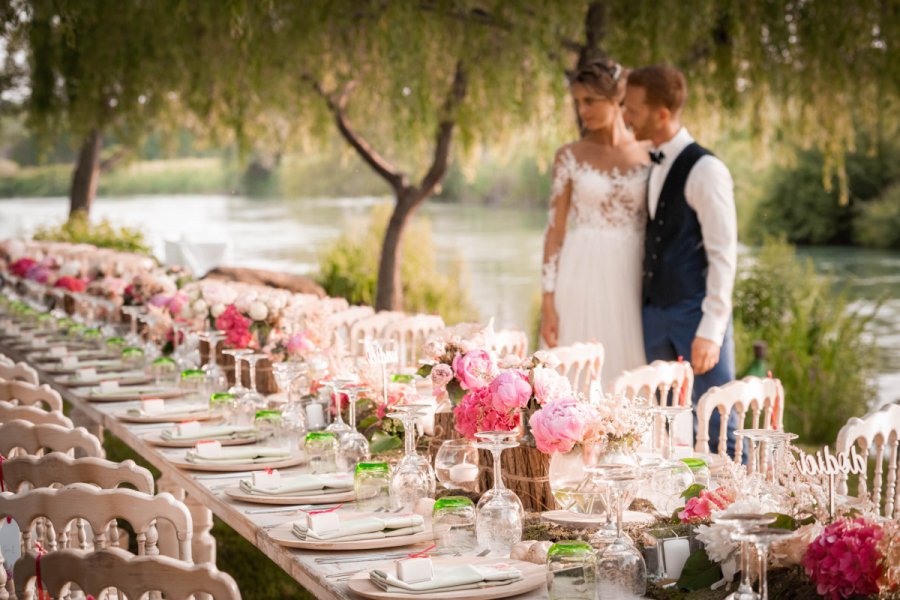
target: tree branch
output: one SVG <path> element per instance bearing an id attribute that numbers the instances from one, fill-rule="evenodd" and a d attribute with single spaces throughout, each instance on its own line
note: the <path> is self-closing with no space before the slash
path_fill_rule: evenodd
<path id="1" fill-rule="evenodd" d="M 428 171 L 421 181 L 415 203 L 420 203 L 432 193 L 446 173 L 449 161 L 450 147 L 456 122 L 456 109 L 463 100 L 467 92 L 467 74 L 462 61 L 457 61 L 453 82 L 442 109 L 443 114 L 437 130 L 436 141 L 432 163 Z"/>
<path id="2" fill-rule="evenodd" d="M 337 98 L 325 91 L 317 80 L 305 74 L 301 77 L 309 82 L 313 88 L 325 101 L 334 118 L 339 131 L 346 141 L 369 166 L 380 176 L 388 182 L 399 198 L 408 184 L 406 176 L 398 170 L 375 150 L 370 143 L 353 129 L 346 116 L 345 110 L 349 95 L 356 86 L 356 82 L 352 80 L 346 84 Z"/>

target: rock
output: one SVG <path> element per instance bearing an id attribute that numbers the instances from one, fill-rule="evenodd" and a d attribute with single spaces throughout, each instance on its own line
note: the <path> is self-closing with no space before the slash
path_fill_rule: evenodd
<path id="1" fill-rule="evenodd" d="M 529 552 L 532 546 L 538 542 L 534 540 L 526 540 L 514 544 L 510 552 L 510 559 L 517 560 L 526 561 Z"/>
<path id="2" fill-rule="evenodd" d="M 216 279 L 230 281 L 236 281 L 250 284 L 261 285 L 284 289 L 297 293 L 311 294 L 320 297 L 326 297 L 325 290 L 309 277 L 301 275 L 254 269 L 235 267 L 220 267 L 211 270 L 204 279 Z"/>
<path id="3" fill-rule="evenodd" d="M 525 560 L 537 564 L 545 564 L 547 560 L 547 555 L 550 548 L 553 544 L 548 541 L 537 541 L 528 550 Z"/>

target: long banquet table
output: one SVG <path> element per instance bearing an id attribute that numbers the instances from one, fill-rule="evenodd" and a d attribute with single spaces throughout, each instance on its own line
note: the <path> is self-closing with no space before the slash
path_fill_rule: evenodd
<path id="1" fill-rule="evenodd" d="M 28 361 L 24 353 L 0 344 L 0 352 L 14 360 L 27 362 L 38 371 L 42 383 L 50 384 L 73 408 L 72 417 L 76 425 L 85 426 L 97 435 L 104 429 L 114 434 L 162 473 L 157 485 L 160 492 L 170 492 L 185 500 L 194 520 L 193 557 L 196 562 L 215 561 L 215 540 L 210 534 L 213 513 L 249 541 L 318 599 L 354 599 L 359 597 L 349 590 L 346 578 L 331 577 L 342 571 L 367 570 L 385 562 L 376 559 L 338 564 L 316 564 L 319 557 L 376 555 L 381 551 L 319 552 L 287 548 L 276 543 L 268 534 L 269 527 L 296 519 L 299 512 L 247 513 L 252 510 L 278 507 L 243 502 L 232 499 L 224 493 L 224 487 L 237 484 L 242 474 L 224 478 L 222 474 L 193 472 L 174 465 L 169 458 L 185 454 L 186 449 L 158 448 L 141 437 L 151 431 L 160 431 L 171 424 L 148 425 L 124 423 L 111 413 L 140 405 L 137 401 L 92 403 L 74 389 L 57 384 L 54 377 Z M 513 597 L 519 600 L 535 600 L 549 598 L 545 586 L 532 592 Z M 279 470 L 284 474 L 303 471 L 303 466 Z M 421 550 L 428 544 L 408 547 Z"/>

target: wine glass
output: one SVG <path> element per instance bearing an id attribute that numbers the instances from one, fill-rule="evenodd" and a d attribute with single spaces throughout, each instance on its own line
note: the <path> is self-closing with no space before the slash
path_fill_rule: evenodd
<path id="1" fill-rule="evenodd" d="M 677 417 L 690 413 L 693 408 L 689 405 L 665 405 L 656 407 L 656 411 L 664 416 L 668 433 L 665 460 L 653 465 L 648 492 L 657 509 L 664 514 L 670 514 L 677 508 L 683 505 L 682 492 L 694 483 L 693 472 L 689 466 L 676 458 L 674 448 L 675 431 L 674 422 Z"/>
<path id="2" fill-rule="evenodd" d="M 746 531 L 741 531 L 734 533 L 733 538 L 743 544 L 750 543 L 754 544 L 759 558 L 759 590 L 758 597 L 762 600 L 768 600 L 767 572 L 768 566 L 768 554 L 770 546 L 774 543 L 796 536 L 798 532 L 786 529 L 769 527 L 756 527 Z"/>
<path id="3" fill-rule="evenodd" d="M 351 428 L 343 421 L 342 412 L 342 395 L 351 386 L 357 383 L 358 380 L 350 376 L 345 377 L 337 377 L 325 383 L 332 391 L 331 396 L 335 413 L 335 418 L 333 422 L 326 427 L 326 431 L 337 434 L 339 437 L 350 432 Z"/>
<path id="4" fill-rule="evenodd" d="M 299 380 L 304 378 L 309 369 L 305 363 L 293 361 L 273 363 L 273 374 L 279 388 L 287 394 L 287 401 L 282 411 L 282 420 L 285 429 L 291 437 L 302 437 L 307 431 L 307 425 L 306 414 L 302 409 L 295 393 Z"/>
<path id="5" fill-rule="evenodd" d="M 348 385 L 344 389 L 348 396 L 349 402 L 349 431 L 338 437 L 338 465 L 341 470 L 352 472 L 355 468 L 357 463 L 368 461 L 371 454 L 368 440 L 356 429 L 356 401 L 359 385 Z"/>
<path id="6" fill-rule="evenodd" d="M 242 402 L 252 403 L 257 410 L 265 409 L 267 402 L 266 397 L 259 393 L 256 383 L 256 366 L 259 361 L 269 357 L 265 354 L 261 353 L 248 353 L 241 358 L 249 364 L 250 382 L 249 390 L 241 399 Z"/>
<path id="7" fill-rule="evenodd" d="M 153 335 L 154 327 L 158 318 L 147 310 L 137 316 L 138 322 L 143 324 L 147 332 L 146 339 L 142 345 L 146 359 L 151 362 L 162 355 L 159 345 Z"/>
<path id="8" fill-rule="evenodd" d="M 521 501 L 515 493 L 504 486 L 502 479 L 501 454 L 506 449 L 517 447 L 519 443 L 515 438 L 518 432 L 502 431 L 488 431 L 475 433 L 478 440 L 476 447 L 490 451 L 493 457 L 494 485 L 492 489 L 484 493 L 478 503 L 476 510 L 476 532 L 479 546 L 497 555 L 508 555 L 513 545 L 521 541 L 524 521 L 524 509 Z"/>
<path id="9" fill-rule="evenodd" d="M 219 366 L 217 358 L 217 348 L 219 343 L 225 339 L 225 332 L 217 330 L 209 330 L 198 334 L 201 340 L 207 342 L 209 350 L 207 361 L 202 368 L 206 375 L 207 381 L 212 391 L 216 392 L 225 390 L 227 387 L 227 379 L 223 369 Z"/>
<path id="10" fill-rule="evenodd" d="M 750 561 L 748 540 L 738 540 L 737 536 L 763 526 L 769 525 L 775 521 L 775 516 L 763 514 L 749 513 L 727 514 L 727 512 L 713 519 L 715 523 L 731 527 L 733 531 L 732 538 L 741 542 L 741 563 L 742 580 L 737 590 L 727 597 L 727 600 L 760 600 L 760 596 L 753 590 L 750 571 Z"/>
<path id="11" fill-rule="evenodd" d="M 405 432 L 404 446 L 405 452 L 404 456 L 393 471 L 390 484 L 392 500 L 396 507 L 411 511 L 415 508 L 416 503 L 421 499 L 434 497 L 436 489 L 436 481 L 434 472 L 429 461 L 416 453 L 415 438 L 415 419 L 421 415 L 426 406 L 413 404 L 394 406 L 387 416 L 401 420 L 403 424 Z"/>
<path id="12" fill-rule="evenodd" d="M 252 354 L 252 350 L 248 349 L 224 349 L 222 353 L 233 357 L 234 363 L 234 375 L 235 383 L 227 391 L 232 394 L 238 399 L 248 392 L 248 388 L 244 387 L 242 383 L 242 372 L 241 361 L 244 356 Z"/>
<path id="13" fill-rule="evenodd" d="M 137 326 L 139 316 L 144 309 L 138 306 L 122 306 L 122 312 L 129 316 L 129 331 L 125 337 L 126 344 L 133 347 L 137 347 L 141 345 L 143 341 L 138 333 Z"/>

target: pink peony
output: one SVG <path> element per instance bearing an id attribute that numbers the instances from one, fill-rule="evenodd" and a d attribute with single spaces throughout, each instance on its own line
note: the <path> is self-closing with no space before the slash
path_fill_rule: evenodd
<path id="1" fill-rule="evenodd" d="M 555 369 L 541 366 L 536 366 L 533 371 L 533 378 L 534 394 L 538 402 L 542 405 L 563 398 L 572 397 L 572 392 L 571 384 L 567 378 L 556 371 Z"/>
<path id="2" fill-rule="evenodd" d="M 586 425 L 593 419 L 591 407 L 573 398 L 566 398 L 550 402 L 531 416 L 529 423 L 538 449 L 543 452 L 549 454 L 556 452 L 568 453 L 577 444 L 585 442 Z"/>
<path id="3" fill-rule="evenodd" d="M 296 354 L 305 354 L 315 349 L 315 346 L 305 333 L 306 332 L 301 332 L 290 337 L 286 345 L 287 353 Z"/>
<path id="4" fill-rule="evenodd" d="M 689 499 L 683 511 L 679 512 L 678 517 L 682 523 L 699 523 L 708 520 L 714 511 L 723 510 L 733 503 L 735 498 L 733 492 L 721 487 L 716 490 L 712 491 L 705 489 L 701 491 L 700 495 Z"/>
<path id="5" fill-rule="evenodd" d="M 465 394 L 461 402 L 454 410 L 455 429 L 461 434 L 470 439 L 475 439 L 475 433 L 482 431 L 511 431 L 519 427 L 519 416 L 517 412 L 511 414 L 499 411 L 493 407 L 490 389 L 483 387 Z"/>
<path id="6" fill-rule="evenodd" d="M 878 581 L 882 577 L 884 568 L 882 555 L 879 549 L 879 543 L 883 535 L 883 530 L 877 525 L 870 523 L 863 518 L 840 520 L 828 526 L 809 546 L 802 564 L 807 574 L 816 586 L 817 593 L 835 600 L 857 596 L 867 596 L 877 594 L 879 590 Z"/>
<path id="7" fill-rule="evenodd" d="M 527 375 L 519 370 L 508 370 L 503 372 L 492 381 L 489 387 L 492 397 L 493 405 L 497 410 L 509 412 L 525 407 L 531 397 L 532 391 Z"/>
<path id="8" fill-rule="evenodd" d="M 436 388 L 444 389 L 453 377 L 453 371 L 449 365 L 443 363 L 439 363 L 434 365 L 431 371 L 431 375 L 432 385 Z"/>
<path id="9" fill-rule="evenodd" d="M 453 361 L 453 369 L 460 384 L 464 390 L 475 390 L 488 386 L 496 374 L 497 368 L 487 351 L 476 349 L 455 357 Z"/>

